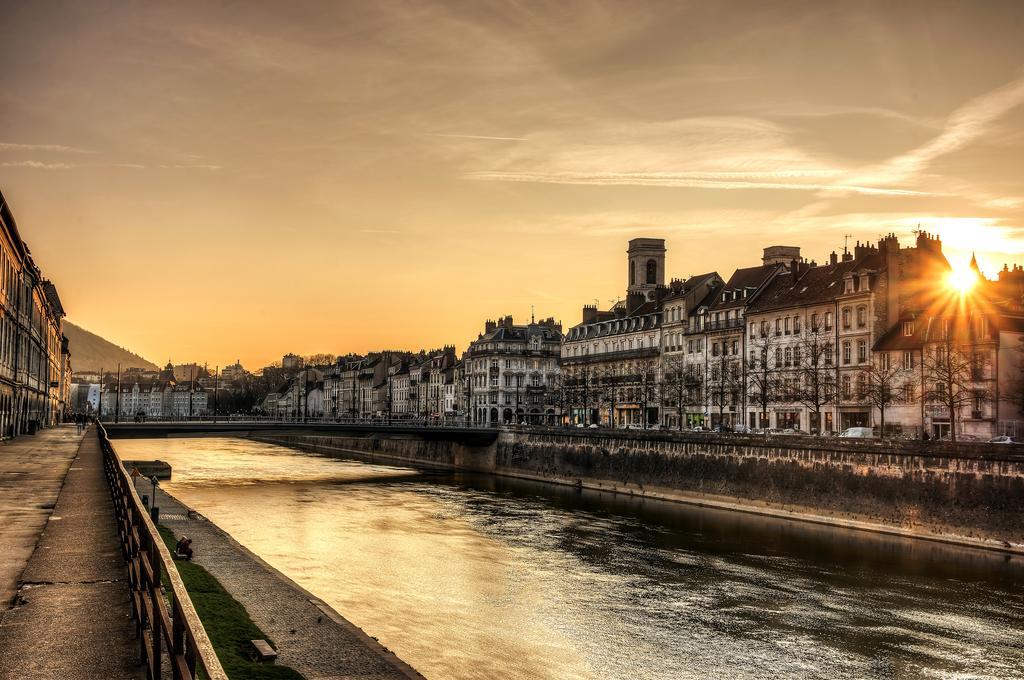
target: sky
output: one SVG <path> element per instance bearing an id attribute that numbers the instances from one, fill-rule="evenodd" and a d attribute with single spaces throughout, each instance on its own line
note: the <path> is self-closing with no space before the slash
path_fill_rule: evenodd
<path id="1" fill-rule="evenodd" d="M 363 352 L 374 348 L 465 347 L 492 317 L 552 316 L 574 326 L 585 303 L 606 307 L 624 295 L 628 238 L 665 237 L 670 278 L 758 264 L 764 245 L 798 245 L 809 260 L 892 231 L 910 244 L 916 227 L 940 233 L 951 261 L 964 264 L 975 250 L 986 274 L 1024 256 L 1024 2 L 600 2 L 390 2 L 60 2 L 5 0 L 0 59 L 0 185 L 39 266 L 57 284 L 70 320 L 150 359 L 264 366 L 287 352 Z"/>

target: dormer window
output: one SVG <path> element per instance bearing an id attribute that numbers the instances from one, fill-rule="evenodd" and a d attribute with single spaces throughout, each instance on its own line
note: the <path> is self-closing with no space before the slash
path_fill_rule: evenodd
<path id="1" fill-rule="evenodd" d="M 902 325 L 903 332 L 903 336 L 908 337 L 912 337 L 914 334 L 914 321 L 904 321 Z"/>

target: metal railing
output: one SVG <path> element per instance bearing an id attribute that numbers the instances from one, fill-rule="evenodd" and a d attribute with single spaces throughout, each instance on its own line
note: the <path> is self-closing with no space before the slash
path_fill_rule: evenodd
<path id="1" fill-rule="evenodd" d="M 170 663 L 170 673 L 172 680 L 192 680 L 197 677 L 197 667 L 207 680 L 228 680 L 170 555 L 120 459 L 112 446 L 102 423 L 97 423 L 97 432 L 104 459 L 104 470 L 111 490 L 123 556 L 128 566 L 133 616 L 139 641 L 140 662 L 146 664 L 148 680 L 159 680 L 162 676 L 162 666 L 165 652 Z M 161 583 L 161 574 L 165 574 L 169 583 L 171 596 L 170 613 Z"/>

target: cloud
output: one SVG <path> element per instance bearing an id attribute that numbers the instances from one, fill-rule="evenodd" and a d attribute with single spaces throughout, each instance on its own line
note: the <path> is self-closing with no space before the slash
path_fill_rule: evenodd
<path id="1" fill-rule="evenodd" d="M 888 160 L 882 164 L 868 169 L 853 181 L 859 184 L 888 184 L 905 182 L 913 178 L 928 166 L 932 160 L 963 148 L 985 134 L 990 124 L 1024 102 L 1024 72 L 1015 79 L 1001 87 L 969 100 L 950 115 L 940 133 L 922 146 Z"/>
<path id="2" fill-rule="evenodd" d="M 144 169 L 148 166 L 142 164 L 132 163 L 114 163 L 113 167 L 127 168 L 138 169 Z"/>
<path id="3" fill-rule="evenodd" d="M 796 180 L 802 177 L 814 177 L 815 174 L 788 173 L 782 172 L 771 174 L 747 173 L 630 173 L 618 172 L 592 173 L 477 172 L 464 175 L 468 179 L 482 180 L 616 186 L 621 185 L 718 189 L 733 190 L 797 190 L 836 193 L 854 193 L 872 195 L 891 195 L 914 196 L 935 195 L 929 192 L 891 187 L 878 187 L 836 183 L 823 183 L 819 181 L 779 181 L 780 178 L 791 177 Z M 822 173 L 826 176 L 832 173 Z"/>
<path id="4" fill-rule="evenodd" d="M 78 167 L 77 165 L 64 163 L 52 163 L 30 160 L 23 161 L 13 161 L 0 163 L 1 167 L 21 167 L 39 169 L 68 169 Z"/>
<path id="5" fill-rule="evenodd" d="M 66 153 L 87 154 L 92 154 L 96 152 L 89 150 L 70 146 L 55 144 L 26 144 L 20 143 L 0 142 L 0 151 L 46 151 Z"/>
<path id="6" fill-rule="evenodd" d="M 512 141 L 528 141 L 527 138 L 519 137 L 486 136 L 482 135 L 456 134 L 432 133 L 427 136 L 451 138 L 485 140 Z"/>
<path id="7" fill-rule="evenodd" d="M 214 171 L 223 169 L 223 166 L 214 164 L 163 164 L 156 166 L 162 169 L 200 169 Z"/>

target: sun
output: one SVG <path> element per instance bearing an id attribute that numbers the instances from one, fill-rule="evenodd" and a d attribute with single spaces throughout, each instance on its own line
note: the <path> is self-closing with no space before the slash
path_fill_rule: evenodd
<path id="1" fill-rule="evenodd" d="M 961 268 L 955 268 L 949 272 L 946 281 L 947 286 L 955 292 L 961 295 L 968 295 L 978 282 L 978 275 L 974 270 L 968 267 Z"/>

